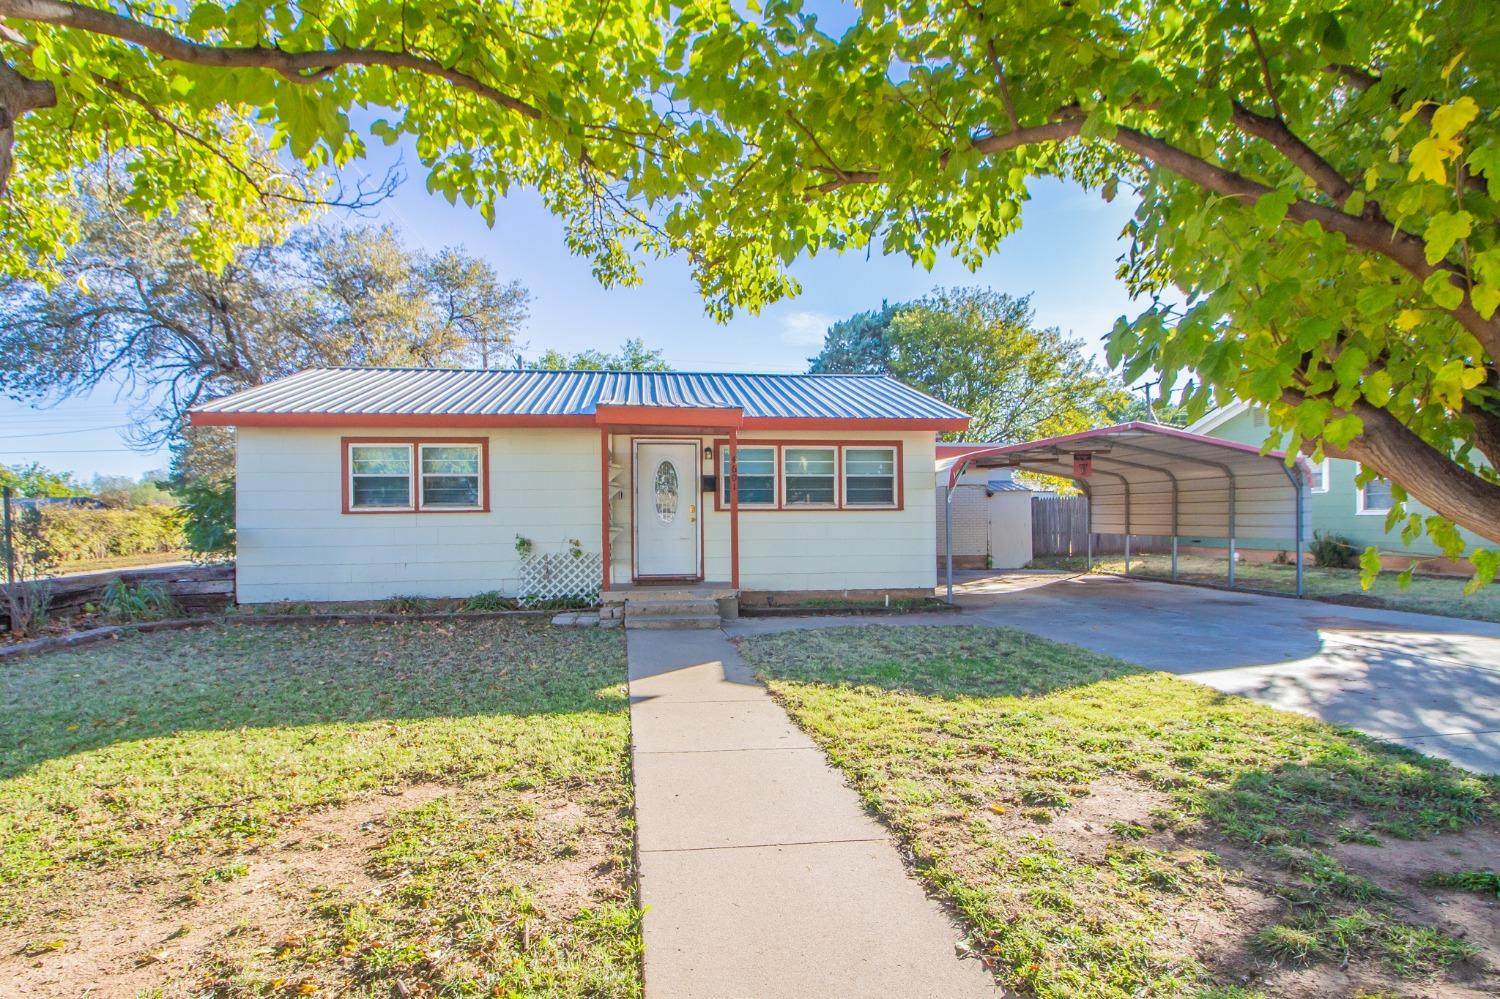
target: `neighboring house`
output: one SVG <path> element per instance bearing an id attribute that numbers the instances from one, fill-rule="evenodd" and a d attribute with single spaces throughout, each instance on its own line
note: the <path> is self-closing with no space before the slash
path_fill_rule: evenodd
<path id="1" fill-rule="evenodd" d="M 1383 479 L 1373 480 L 1361 487 L 1356 485 L 1359 463 L 1347 459 L 1326 458 L 1320 463 L 1309 462 L 1311 472 L 1307 503 L 1309 526 L 1315 531 L 1340 535 L 1348 539 L 1360 550 L 1372 545 L 1387 555 L 1439 555 L 1438 549 L 1424 536 L 1407 543 L 1398 529 L 1392 532 L 1385 531 L 1386 516 L 1392 504 L 1390 483 Z M 1259 446 L 1265 442 L 1269 432 L 1265 411 L 1243 401 L 1212 411 L 1186 429 L 1191 432 Z M 1430 514 L 1432 510 L 1410 499 L 1406 506 L 1411 513 Z M 1484 543 L 1470 532 L 1460 531 L 1467 545 L 1476 545 Z"/>
<path id="2" fill-rule="evenodd" d="M 237 588 L 240 602 L 370 600 L 396 595 L 461 596 L 488 591 L 519 595 L 524 568 L 540 555 L 570 556 L 559 565 L 589 572 L 604 589 L 647 583 L 713 582 L 749 591 L 930 592 L 936 581 L 933 547 L 935 439 L 969 424 L 965 414 L 884 376 L 341 368 L 311 370 L 193 408 L 192 423 L 237 428 Z M 737 459 L 738 477 L 725 474 Z"/>
<path id="3" fill-rule="evenodd" d="M 971 468 L 961 473 L 952 498 L 953 549 L 954 565 L 959 568 L 1021 568 L 1032 560 L 1032 505 L 1033 489 L 1007 469 Z M 948 519 L 944 493 L 950 468 L 965 453 L 994 446 L 980 443 L 945 442 L 937 444 L 937 464 L 936 552 L 940 565 L 946 562 L 946 527 Z"/>

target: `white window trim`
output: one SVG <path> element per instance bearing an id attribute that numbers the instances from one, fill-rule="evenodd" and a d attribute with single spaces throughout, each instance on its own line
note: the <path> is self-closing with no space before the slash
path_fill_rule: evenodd
<path id="1" fill-rule="evenodd" d="M 840 487 L 844 509 L 868 510 L 897 509 L 900 485 L 897 479 L 900 469 L 897 448 L 890 445 L 844 445 L 840 458 Z M 891 498 L 889 502 L 876 503 L 854 502 L 848 499 L 849 464 L 846 456 L 852 451 L 885 452 L 889 457 L 893 469 L 888 476 L 857 475 L 853 477 L 865 479 L 888 478 L 891 486 Z"/>
<path id="2" fill-rule="evenodd" d="M 1319 465 L 1314 465 L 1315 468 L 1320 468 L 1321 472 L 1320 476 L 1321 486 L 1314 487 L 1310 486 L 1308 492 L 1318 494 L 1324 494 L 1330 491 L 1331 458 L 1325 457 Z"/>
<path id="3" fill-rule="evenodd" d="M 485 473 L 483 448 L 479 444 L 459 443 L 424 442 L 416 445 L 416 452 L 413 457 L 413 477 L 418 480 L 416 488 L 418 493 L 418 509 L 447 512 L 468 512 L 483 511 L 485 504 Z M 477 480 L 476 503 L 472 505 L 442 505 L 428 506 L 425 496 L 425 480 L 427 476 L 421 469 L 421 452 L 428 447 L 468 448 L 474 450 L 477 461 L 478 469 L 474 476 Z"/>
<path id="4" fill-rule="evenodd" d="M 370 441 L 348 444 L 347 457 L 349 510 L 353 512 L 413 512 L 417 509 L 415 491 L 415 463 L 416 457 L 413 445 L 405 442 L 381 443 Z M 408 453 L 408 497 L 406 506 L 360 505 L 355 503 L 354 481 L 361 476 L 354 472 L 354 450 L 360 448 L 373 448 L 375 447 L 391 448 L 396 447 L 405 447 Z"/>
<path id="5" fill-rule="evenodd" d="M 1392 506 L 1384 509 L 1369 509 L 1366 505 L 1366 485 L 1358 485 L 1356 492 L 1356 516 L 1377 516 L 1386 517 L 1394 507 L 1394 500 Z M 1356 480 L 1362 470 L 1362 465 L 1356 465 Z"/>
<path id="6" fill-rule="evenodd" d="M 737 503 L 740 510 L 773 510 L 778 508 L 778 498 L 780 494 L 780 448 L 773 444 L 751 444 L 737 446 L 737 451 L 741 453 L 746 449 L 770 450 L 771 457 L 772 499 L 766 503 L 748 502 L 741 497 Z M 731 479 L 735 470 L 731 469 L 730 445 L 721 445 L 719 467 L 722 471 L 720 485 L 720 506 L 727 510 L 731 504 Z"/>
<path id="7" fill-rule="evenodd" d="M 813 445 L 787 444 L 778 449 L 778 461 L 781 508 L 791 510 L 830 510 L 842 508 L 841 482 L 842 478 L 841 449 L 839 445 Z M 823 451 L 831 452 L 833 459 L 833 469 L 829 476 L 832 480 L 833 500 L 829 503 L 794 503 L 788 500 L 788 481 L 791 476 L 786 469 L 786 452 L 793 449 L 798 450 Z"/>

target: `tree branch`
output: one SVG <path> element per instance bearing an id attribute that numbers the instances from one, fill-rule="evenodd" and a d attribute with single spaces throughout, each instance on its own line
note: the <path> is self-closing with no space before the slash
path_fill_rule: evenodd
<path id="1" fill-rule="evenodd" d="M 32 111 L 55 106 L 56 94 L 51 82 L 28 79 L 0 58 L 0 196 L 6 191 L 13 166 L 13 152 L 16 124 L 21 117 Z"/>
<path id="2" fill-rule="evenodd" d="M 216 46 L 189 41 L 162 30 L 111 12 L 62 0 L 0 0 L 0 16 L 79 29 L 138 45 L 166 59 L 201 66 L 221 68 L 260 68 L 277 72 L 289 80 L 301 83 L 313 82 L 342 66 L 381 66 L 392 69 L 407 70 L 442 79 L 484 99 L 535 121 L 545 117 L 538 107 L 439 62 L 402 51 L 341 47 L 303 52 L 290 52 L 267 46 Z"/>
<path id="3" fill-rule="evenodd" d="M 1363 421 L 1363 431 L 1345 448 L 1336 448 L 1324 442 L 1324 454 L 1358 461 L 1385 477 L 1400 483 L 1409 495 L 1451 521 L 1492 542 L 1500 542 L 1500 483 L 1491 482 L 1455 463 L 1450 457 L 1428 444 L 1387 410 L 1375 407 L 1361 399 L 1346 410 Z M 1306 400 L 1300 392 L 1288 391 L 1284 397 L 1295 406 Z"/>
<path id="4" fill-rule="evenodd" d="M 1232 120 L 1241 131 L 1266 141 L 1307 175 L 1341 208 L 1355 189 L 1353 184 L 1289 128 L 1283 119 L 1263 116 L 1247 108 L 1237 101 L 1233 105 Z"/>

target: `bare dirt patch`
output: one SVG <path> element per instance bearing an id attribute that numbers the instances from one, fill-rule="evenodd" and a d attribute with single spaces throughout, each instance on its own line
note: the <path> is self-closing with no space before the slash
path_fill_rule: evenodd
<path id="1" fill-rule="evenodd" d="M 8 996 L 31 997 L 77 995 L 86 982 L 91 996 L 129 996 L 160 987 L 169 995 L 192 980 L 196 971 L 225 949 L 247 951 L 293 937 L 307 920 L 310 900 L 332 896 L 351 897 L 377 889 L 378 883 L 367 869 L 371 852 L 385 836 L 388 815 L 428 803 L 452 789 L 427 782 L 392 792 L 363 795 L 338 807 L 311 813 L 272 842 L 232 857 L 200 858 L 202 868 L 214 873 L 187 882 L 144 875 L 124 884 L 110 883 L 119 873 L 74 876 L 67 906 L 57 906 L 24 925 L 0 930 L 0 979 L 10 981 Z"/>
<path id="2" fill-rule="evenodd" d="M 1434 886 L 1428 879 L 1435 873 L 1454 873 L 1496 868 L 1500 863 L 1500 830 L 1486 826 L 1432 840 L 1410 841 L 1383 839 L 1383 845 L 1340 844 L 1331 851 L 1342 864 L 1396 893 L 1419 921 L 1435 925 L 1451 935 L 1476 945 L 1491 968 L 1500 968 L 1500 900 L 1493 895 Z"/>

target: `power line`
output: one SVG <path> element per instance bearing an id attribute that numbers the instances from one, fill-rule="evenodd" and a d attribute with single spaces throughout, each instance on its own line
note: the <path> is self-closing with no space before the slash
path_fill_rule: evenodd
<path id="1" fill-rule="evenodd" d="M 6 439 L 21 438 L 58 436 L 87 433 L 99 431 L 128 429 L 129 424 L 101 426 L 34 433 L 25 433 L 17 434 L 6 432 Z"/>

